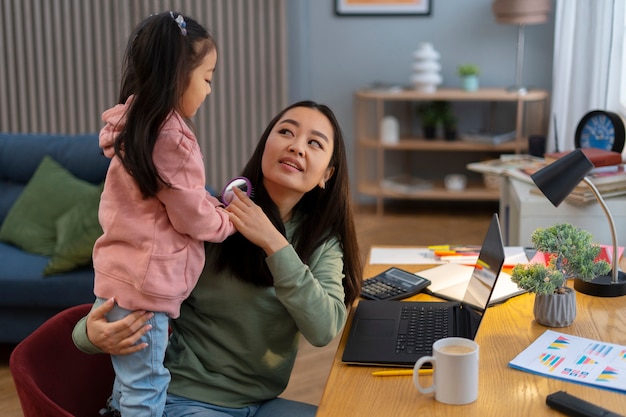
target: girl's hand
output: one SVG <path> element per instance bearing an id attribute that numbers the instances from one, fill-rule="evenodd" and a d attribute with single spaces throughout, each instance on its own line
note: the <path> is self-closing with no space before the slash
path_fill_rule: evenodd
<path id="1" fill-rule="evenodd" d="M 87 334 L 90 341 L 103 352 L 111 354 L 122 355 L 133 353 L 143 349 L 149 344 L 143 343 L 135 344 L 143 335 L 150 330 L 152 326 L 146 323 L 149 319 L 153 317 L 153 313 L 144 311 L 135 311 L 123 319 L 112 323 L 107 321 L 105 314 L 113 309 L 115 301 L 112 297 L 100 306 L 91 310 L 86 321 Z"/>
<path id="2" fill-rule="evenodd" d="M 247 239 L 264 250 L 268 256 L 285 247 L 289 244 L 285 237 L 278 231 L 260 207 L 253 202 L 245 193 L 236 187 L 232 187 L 237 198 L 233 199 L 226 209 L 228 211 L 230 220 L 238 231 Z"/>

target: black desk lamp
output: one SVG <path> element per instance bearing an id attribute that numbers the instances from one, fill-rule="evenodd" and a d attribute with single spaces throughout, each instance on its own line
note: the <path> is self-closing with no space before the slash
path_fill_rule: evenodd
<path id="1" fill-rule="evenodd" d="M 612 270 L 610 275 L 600 276 L 588 282 L 579 279 L 575 279 L 574 288 L 579 292 L 594 296 L 609 297 L 621 296 L 626 294 L 626 274 L 619 269 L 618 260 L 618 248 L 616 228 L 613 218 L 603 198 L 593 183 L 585 176 L 595 167 L 579 148 L 570 153 L 536 172 L 531 177 L 536 185 L 549 200 L 556 207 L 568 196 L 581 181 L 587 184 L 600 204 L 608 219 L 612 237 L 613 253 L 611 262 Z"/>

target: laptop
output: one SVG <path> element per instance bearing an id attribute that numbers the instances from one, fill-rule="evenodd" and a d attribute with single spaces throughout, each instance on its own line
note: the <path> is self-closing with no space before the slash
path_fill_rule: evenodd
<path id="1" fill-rule="evenodd" d="M 432 343 L 441 338 L 454 336 L 474 339 L 487 308 L 495 285 L 505 259 L 505 253 L 497 213 L 492 218 L 462 302 L 441 301 L 423 302 L 361 300 L 356 309 L 342 358 L 343 363 L 351 364 L 412 367 L 420 357 L 432 354 Z"/>

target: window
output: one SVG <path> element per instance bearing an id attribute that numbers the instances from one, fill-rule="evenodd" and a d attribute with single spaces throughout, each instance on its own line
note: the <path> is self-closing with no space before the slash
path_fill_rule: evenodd
<path id="1" fill-rule="evenodd" d="M 622 34 L 621 67 L 620 76 L 619 111 L 622 117 L 626 118 L 626 6 L 622 11 L 622 19 L 621 23 L 624 29 Z"/>

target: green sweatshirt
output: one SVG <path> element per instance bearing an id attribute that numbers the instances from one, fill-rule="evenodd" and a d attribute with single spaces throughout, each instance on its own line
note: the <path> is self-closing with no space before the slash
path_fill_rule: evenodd
<path id="1" fill-rule="evenodd" d="M 171 322 L 173 331 L 167 351 L 165 364 L 173 376 L 167 392 L 180 396 L 217 405 L 236 408 L 276 397 L 286 388 L 293 366 L 301 333 L 313 346 L 325 346 L 338 334 L 345 323 L 347 310 L 344 304 L 343 275 L 343 254 L 340 243 L 336 238 L 331 238 L 316 250 L 307 265 L 303 264 L 291 244 L 265 259 L 274 279 L 274 287 L 260 287 L 242 281 L 223 272 L 215 272 L 212 244 L 207 245 L 206 264 L 198 283 L 188 299 L 182 304 L 180 317 Z M 87 340 L 85 318 L 77 324 L 73 335 L 75 343 L 81 350 L 92 353 L 99 351 Z M 286 223 L 287 238 L 291 241 L 295 224 L 293 220 Z"/>

